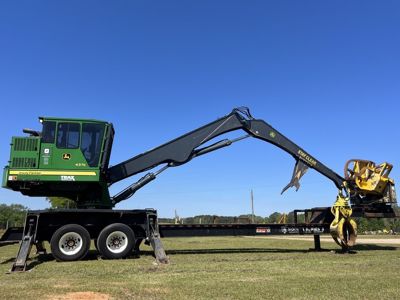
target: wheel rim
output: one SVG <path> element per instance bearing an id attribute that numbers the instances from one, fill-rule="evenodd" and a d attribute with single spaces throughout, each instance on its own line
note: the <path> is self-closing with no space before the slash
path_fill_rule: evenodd
<path id="1" fill-rule="evenodd" d="M 120 231 L 115 231 L 111 233 L 107 236 L 106 242 L 106 246 L 109 251 L 113 253 L 120 253 L 124 251 L 127 248 L 128 244 L 128 238 L 126 234 L 124 232 Z"/>
<path id="2" fill-rule="evenodd" d="M 76 254 L 82 249 L 83 245 L 82 239 L 81 235 L 75 232 L 67 232 L 60 238 L 59 243 L 59 250 L 65 255 L 74 255 Z"/>

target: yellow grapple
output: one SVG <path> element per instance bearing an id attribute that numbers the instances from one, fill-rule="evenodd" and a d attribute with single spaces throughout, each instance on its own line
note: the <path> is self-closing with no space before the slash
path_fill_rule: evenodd
<path id="1" fill-rule="evenodd" d="M 377 165 L 371 161 L 366 160 L 352 159 L 345 164 L 345 176 L 344 189 L 346 196 L 341 189 L 336 201 L 331 209 L 334 219 L 330 226 L 330 231 L 332 236 L 336 243 L 344 249 L 355 245 L 357 234 L 357 226 L 354 220 L 351 219 L 352 209 L 349 203 L 357 201 L 356 204 L 367 204 L 365 203 L 358 203 L 357 198 L 370 203 L 380 204 L 385 203 L 396 203 L 396 198 L 393 180 L 389 178 L 389 174 L 393 166 L 387 162 Z"/>
<path id="2" fill-rule="evenodd" d="M 330 232 L 335 242 L 344 249 L 354 246 L 357 236 L 357 225 L 355 221 L 350 218 L 352 211 L 349 202 L 349 197 L 343 195 L 340 190 L 336 200 L 331 209 L 332 214 L 335 216 L 334 219 L 330 225 Z"/>

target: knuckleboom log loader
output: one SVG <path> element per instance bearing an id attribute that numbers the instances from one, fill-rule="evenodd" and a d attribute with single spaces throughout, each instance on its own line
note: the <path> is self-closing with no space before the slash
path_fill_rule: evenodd
<path id="1" fill-rule="evenodd" d="M 197 157 L 227 146 L 249 137 L 253 137 L 277 146 L 291 155 L 296 161 L 291 180 L 281 193 L 291 187 L 299 188 L 301 178 L 310 167 L 332 181 L 339 191 L 331 210 L 333 220 L 330 225 L 330 232 L 335 241 L 344 249 L 354 245 L 357 233 L 357 225 L 351 218 L 353 208 L 363 211 L 371 210 L 386 215 L 392 213 L 396 200 L 394 181 L 388 177 L 393 165 L 388 163 L 376 164 L 371 161 L 353 159 L 346 163 L 344 177 L 340 176 L 290 140 L 263 120 L 254 118 L 247 107 L 235 108 L 227 115 L 153 149 L 133 157 L 114 166 L 109 166 L 110 157 L 115 133 L 112 123 L 96 120 L 41 117 L 42 131 L 27 129 L 22 130 L 30 136 L 12 137 L 10 160 L 4 171 L 2 186 L 29 196 L 52 197 L 63 197 L 75 201 L 78 208 L 70 210 L 45 210 L 28 212 L 18 255 L 12 270 L 25 270 L 27 258 L 32 245 L 35 244 L 38 250 L 44 250 L 42 242 L 49 240 L 53 256 L 60 261 L 81 259 L 87 254 L 92 238 L 102 256 L 108 258 L 121 258 L 127 256 L 143 239 L 153 246 L 157 258 L 161 261 L 167 260 L 159 238 L 156 210 L 151 209 L 141 210 L 112 210 L 116 204 L 131 197 L 136 192 L 169 168 L 182 165 Z M 148 172 L 137 181 L 115 195 L 110 195 L 109 189 L 111 185 L 132 176 L 146 171 Z M 235 139 L 224 139 L 210 144 L 214 138 L 236 130 L 242 130 L 246 134 Z M 158 166 L 162 166 L 157 171 L 149 171 Z"/>

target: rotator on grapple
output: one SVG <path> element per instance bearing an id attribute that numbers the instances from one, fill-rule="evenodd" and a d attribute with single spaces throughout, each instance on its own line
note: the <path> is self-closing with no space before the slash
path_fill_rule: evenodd
<path id="1" fill-rule="evenodd" d="M 107 122 L 94 120 L 55 118 L 39 118 L 43 126 L 42 131 L 24 130 L 28 137 L 12 137 L 9 165 L 5 167 L 2 186 L 29 196 L 62 197 L 69 198 L 77 203 L 78 208 L 111 209 L 115 204 L 128 198 L 166 169 L 184 164 L 194 158 L 227 146 L 242 139 L 253 137 L 275 145 L 293 156 L 296 162 L 291 181 L 282 191 L 294 186 L 298 189 L 300 179 L 310 167 L 333 181 L 339 191 L 336 201 L 332 207 L 333 221 L 331 225 L 331 233 L 336 242 L 344 248 L 354 245 L 357 233 L 356 223 L 351 219 L 352 206 L 363 207 L 372 207 L 377 211 L 381 210 L 389 211 L 396 202 L 393 180 L 388 177 L 392 166 L 386 163 L 379 165 L 369 161 L 359 160 L 350 160 L 346 165 L 344 178 L 334 172 L 276 130 L 263 120 L 253 118 L 247 108 L 236 108 L 229 114 L 162 145 L 111 167 L 109 163 L 114 135 L 113 125 Z M 158 171 L 149 173 L 114 196 L 110 196 L 109 188 L 112 184 L 134 175 L 154 168 L 159 165 L 163 165 Z M 246 131 L 245 135 L 232 140 L 224 139 L 210 145 L 206 143 L 221 135 L 238 129 Z"/>
<path id="2" fill-rule="evenodd" d="M 357 233 L 357 226 L 355 221 L 351 219 L 352 211 L 351 204 L 355 206 L 374 206 L 385 210 L 386 207 L 396 204 L 396 196 L 394 186 L 394 181 L 388 177 L 393 165 L 385 163 L 378 165 L 371 161 L 356 159 L 351 159 L 345 165 L 345 178 L 342 189 L 339 189 L 338 195 L 336 201 L 330 210 L 334 216 L 334 220 L 330 226 L 330 231 L 335 242 L 344 249 L 355 245 Z"/>

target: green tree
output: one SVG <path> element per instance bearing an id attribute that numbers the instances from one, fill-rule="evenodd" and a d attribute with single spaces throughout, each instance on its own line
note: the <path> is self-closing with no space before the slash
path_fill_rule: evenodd
<path id="1" fill-rule="evenodd" d="M 364 233 L 364 232 L 369 230 L 369 224 L 368 219 L 364 218 L 358 218 L 356 219 L 357 225 L 357 229 L 359 233 Z"/>
<path id="2" fill-rule="evenodd" d="M 28 208 L 18 204 L 5 205 L 7 204 L 0 204 L 0 227 L 2 228 L 6 228 L 8 224 L 8 226 L 23 226 L 27 209 Z"/>
<path id="3" fill-rule="evenodd" d="M 267 223 L 278 223 L 282 215 L 278 212 L 275 212 L 271 214 L 267 219 Z"/>
<path id="4" fill-rule="evenodd" d="M 288 213 L 287 218 L 287 223 L 295 223 L 294 212 L 292 211 Z M 305 214 L 303 213 L 298 213 L 297 216 L 297 223 L 304 223 L 305 221 Z"/>
<path id="5" fill-rule="evenodd" d="M 391 229 L 391 222 L 388 220 L 386 220 L 378 218 L 366 218 L 362 217 L 360 218 L 356 218 L 357 225 L 358 229 L 358 232 L 363 233 L 367 231 L 375 231 L 387 229 Z"/>
<path id="6" fill-rule="evenodd" d="M 395 219 L 391 220 L 389 228 L 392 230 L 394 231 L 392 232 L 400 233 L 400 219 Z"/>
<path id="7" fill-rule="evenodd" d="M 59 197 L 49 197 L 45 199 L 51 204 L 51 208 L 57 209 L 62 208 L 70 209 L 75 208 L 77 208 L 77 206 L 76 202 L 71 200 L 67 198 Z"/>
<path id="8" fill-rule="evenodd" d="M 254 223 L 259 224 L 265 223 L 265 219 L 264 218 L 260 216 L 254 215 Z M 244 215 L 239 215 L 239 218 L 246 219 L 248 219 L 250 222 L 252 219 L 252 214 L 242 214 Z"/>

